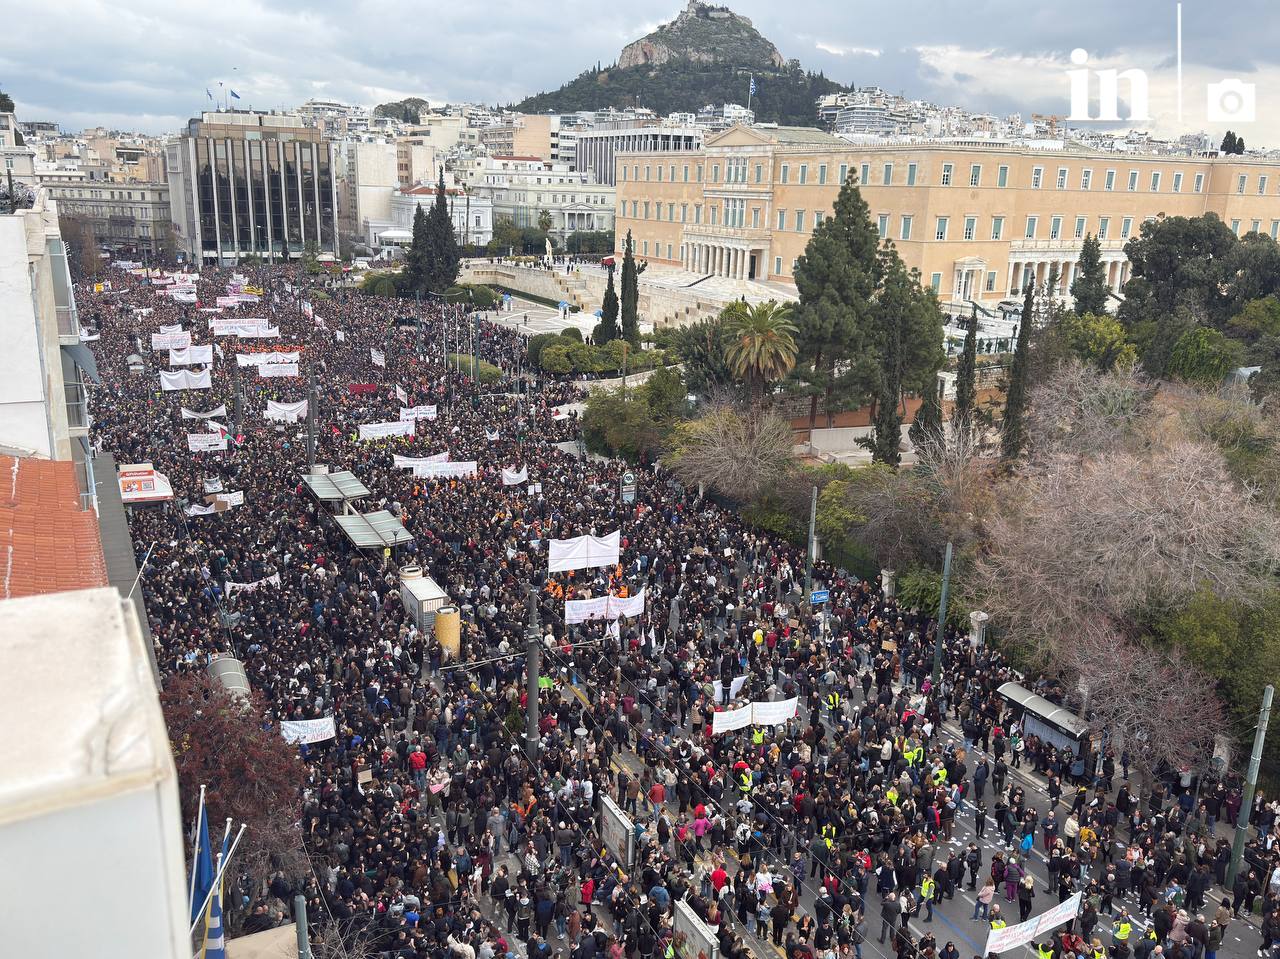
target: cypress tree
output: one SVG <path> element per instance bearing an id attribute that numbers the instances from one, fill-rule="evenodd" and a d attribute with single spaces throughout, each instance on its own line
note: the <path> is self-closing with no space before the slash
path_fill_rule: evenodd
<path id="1" fill-rule="evenodd" d="M 956 399 L 952 417 L 953 424 L 966 428 L 972 419 L 976 403 L 976 336 L 977 324 L 976 307 L 972 311 L 957 372 Z"/>
<path id="2" fill-rule="evenodd" d="M 608 272 L 607 284 L 602 303 L 601 318 L 597 335 L 598 345 L 602 345 L 618 337 L 618 330 L 617 321 L 619 309 L 619 301 L 615 291 L 614 278 L 614 271 L 611 267 Z"/>
<path id="3" fill-rule="evenodd" d="M 1086 234 L 1082 244 L 1076 277 L 1071 286 L 1070 292 L 1074 298 L 1074 309 L 1077 315 L 1093 314 L 1100 315 L 1105 312 L 1108 293 L 1105 273 L 1100 254 L 1100 244 L 1097 238 L 1091 234 Z"/>
<path id="4" fill-rule="evenodd" d="M 918 452 L 931 444 L 939 441 L 942 436 L 942 413 L 938 385 L 936 381 L 925 389 L 921 405 L 909 430 L 908 435 L 913 446 Z"/>
<path id="5" fill-rule="evenodd" d="M 620 306 L 622 338 L 638 348 L 640 342 L 638 326 L 638 281 L 633 252 L 633 242 L 630 229 L 628 231 L 625 243 L 625 248 L 622 268 Z"/>
<path id="6" fill-rule="evenodd" d="M 889 327 L 886 331 L 881 384 L 875 414 L 872 447 L 873 460 L 896 468 L 900 462 L 901 427 L 902 419 L 900 408 L 902 372 L 901 314 L 893 310 L 893 315 L 887 317 Z"/>
<path id="7" fill-rule="evenodd" d="M 411 245 L 405 250 L 405 265 L 402 275 L 402 282 L 407 293 L 422 292 L 429 288 L 428 264 L 429 258 L 430 236 L 426 212 L 421 205 L 416 205 L 414 214 Z"/>
<path id="8" fill-rule="evenodd" d="M 432 291 L 442 293 L 456 282 L 460 269 L 460 257 L 448 204 L 443 173 L 441 167 L 434 203 L 428 218 L 428 225 L 430 258 L 426 265 L 428 282 Z"/>
<path id="9" fill-rule="evenodd" d="M 1002 456 L 1011 462 L 1020 455 L 1026 443 L 1025 414 L 1029 369 L 1029 346 L 1031 322 L 1034 308 L 1034 288 L 1028 283 L 1024 296 L 1023 317 L 1019 327 L 1006 397 L 1002 430 Z"/>

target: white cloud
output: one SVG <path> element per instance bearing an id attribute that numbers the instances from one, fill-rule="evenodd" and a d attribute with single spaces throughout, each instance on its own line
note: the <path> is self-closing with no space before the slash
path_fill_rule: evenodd
<path id="1" fill-rule="evenodd" d="M 838 56 L 863 56 L 880 57 L 884 51 L 875 48 L 851 46 L 847 47 L 841 47 L 822 42 L 816 42 L 814 45 L 817 50 Z"/>

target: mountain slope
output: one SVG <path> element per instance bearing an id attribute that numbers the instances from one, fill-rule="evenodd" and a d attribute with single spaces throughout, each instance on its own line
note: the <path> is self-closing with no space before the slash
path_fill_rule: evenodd
<path id="1" fill-rule="evenodd" d="M 808 73 L 797 67 L 768 70 L 718 62 L 695 62 L 672 59 L 658 65 L 588 70 L 557 90 L 533 95 L 516 105 L 517 111 L 529 113 L 554 112 L 645 106 L 663 115 L 675 112 L 695 112 L 707 104 L 745 103 L 751 75 L 756 79 L 756 91 L 750 101 L 758 121 L 792 125 L 814 125 L 816 99 L 820 96 L 849 89 L 819 74 Z"/>

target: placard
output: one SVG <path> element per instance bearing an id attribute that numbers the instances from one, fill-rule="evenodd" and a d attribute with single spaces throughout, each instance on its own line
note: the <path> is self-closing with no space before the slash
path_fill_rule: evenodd
<path id="1" fill-rule="evenodd" d="M 331 715 L 323 718 L 303 720 L 281 721 L 280 726 L 281 735 L 288 743 L 312 743 L 325 741 L 336 737 L 335 718 Z"/>

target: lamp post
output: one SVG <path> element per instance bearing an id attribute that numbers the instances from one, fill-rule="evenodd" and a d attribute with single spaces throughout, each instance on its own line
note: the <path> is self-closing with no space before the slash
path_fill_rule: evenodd
<path id="1" fill-rule="evenodd" d="M 941 666 L 943 642 L 945 627 L 952 553 L 953 548 L 952 543 L 947 541 L 944 557 L 944 566 L 941 589 L 938 618 L 936 631 L 932 675 L 932 683 L 935 688 L 939 685 L 941 677 Z"/>
<path id="2" fill-rule="evenodd" d="M 531 583 L 528 596 L 528 620 L 526 632 L 527 706 L 526 731 L 526 754 L 531 764 L 537 764 L 539 752 L 539 691 L 541 630 L 538 611 L 537 587 Z"/>

